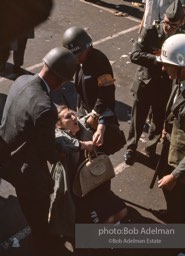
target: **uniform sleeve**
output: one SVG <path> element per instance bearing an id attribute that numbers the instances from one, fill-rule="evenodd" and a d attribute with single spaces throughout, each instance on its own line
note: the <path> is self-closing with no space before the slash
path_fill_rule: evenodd
<path id="1" fill-rule="evenodd" d="M 178 120 L 180 129 L 182 129 L 185 133 L 185 99 L 184 102 L 183 106 L 180 107 L 179 111 Z"/>
<path id="2" fill-rule="evenodd" d="M 155 33 L 157 33 L 158 32 L 151 29 L 145 28 L 143 28 L 140 35 L 139 36 L 137 42 L 134 44 L 130 58 L 132 63 L 140 65 L 148 68 L 152 68 L 155 65 L 159 65 L 156 60 L 156 56 L 154 54 L 154 50 L 160 50 L 156 48 L 152 41 L 153 40 L 157 41 L 156 40 Z"/>
<path id="3" fill-rule="evenodd" d="M 56 149 L 55 138 L 55 130 L 56 118 L 57 118 L 56 114 L 52 109 L 48 109 L 48 110 L 43 111 L 36 120 L 35 123 L 35 133 L 34 140 L 35 138 L 36 147 L 41 155 L 38 157 L 42 157 L 50 162 L 51 163 L 55 163 L 60 160 L 60 158 L 59 154 Z"/>
<path id="4" fill-rule="evenodd" d="M 178 180 L 181 180 L 184 184 L 185 182 L 185 156 L 180 162 L 176 168 L 174 169 L 172 173 L 174 177 Z"/>
<path id="5" fill-rule="evenodd" d="M 93 108 L 95 112 L 96 112 L 100 115 L 108 108 L 114 110 L 115 98 L 115 87 L 114 82 L 115 80 L 113 76 L 113 73 L 111 65 L 107 57 L 102 58 L 100 62 L 99 73 L 98 75 L 97 73 L 97 84 L 98 88 L 97 95 L 97 99 L 94 108 Z"/>
<path id="6" fill-rule="evenodd" d="M 63 131 L 56 131 L 56 144 L 57 150 L 61 153 L 76 152 L 80 150 L 80 143 L 78 139 L 74 138 L 73 138 Z"/>
<path id="7" fill-rule="evenodd" d="M 98 87 L 98 93 L 96 102 L 94 107 L 94 111 L 100 115 L 108 108 L 112 109 L 112 110 L 114 109 L 115 99 L 115 85 L 113 84 L 111 85 Z"/>

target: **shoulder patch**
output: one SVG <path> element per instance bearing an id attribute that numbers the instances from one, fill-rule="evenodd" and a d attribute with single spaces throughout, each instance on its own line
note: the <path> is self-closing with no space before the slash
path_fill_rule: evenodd
<path id="1" fill-rule="evenodd" d="M 113 85 L 115 80 L 112 76 L 111 74 L 104 74 L 98 77 L 98 85 L 99 87 Z"/>

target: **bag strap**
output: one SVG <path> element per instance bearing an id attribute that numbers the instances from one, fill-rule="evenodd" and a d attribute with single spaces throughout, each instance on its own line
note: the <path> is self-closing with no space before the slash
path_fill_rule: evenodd
<path id="1" fill-rule="evenodd" d="M 85 159 L 87 159 L 91 161 L 92 159 L 92 155 L 95 155 L 96 158 L 98 155 L 98 151 L 97 153 L 96 149 L 92 149 L 94 150 L 91 152 L 90 152 L 86 150 L 84 152 Z"/>

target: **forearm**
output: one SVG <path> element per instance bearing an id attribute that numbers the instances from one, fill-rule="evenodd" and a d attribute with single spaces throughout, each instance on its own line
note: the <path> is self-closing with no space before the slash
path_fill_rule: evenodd
<path id="1" fill-rule="evenodd" d="M 80 141 L 80 149 L 83 150 L 92 151 L 94 146 L 93 143 L 93 141 Z"/>
<path id="2" fill-rule="evenodd" d="M 113 84 L 111 85 L 98 88 L 98 92 L 97 99 L 93 108 L 93 109 L 99 116 L 108 108 L 114 111 L 115 103 L 115 87 Z"/>
<path id="3" fill-rule="evenodd" d="M 156 60 L 156 50 L 158 50 L 157 47 L 157 41 L 155 42 L 154 40 L 158 40 L 157 39 L 155 35 L 156 33 L 152 26 L 151 28 L 144 28 L 139 36 L 137 41 L 133 46 L 133 48 L 130 57 L 131 62 L 138 65 L 148 68 L 152 68 L 159 65 Z"/>
<path id="4" fill-rule="evenodd" d="M 135 64 L 140 65 L 147 68 L 152 68 L 152 67 L 157 65 L 156 56 L 153 54 L 148 53 L 140 50 L 137 50 L 133 51 L 130 57 L 131 62 Z"/>
<path id="5" fill-rule="evenodd" d="M 71 152 L 75 152 L 79 151 L 80 147 L 80 143 L 78 139 L 74 138 L 73 138 L 65 132 L 62 130 L 56 130 L 56 138 L 55 138 L 57 150 L 61 153 Z"/>
<path id="6" fill-rule="evenodd" d="M 159 188 L 163 188 L 168 190 L 172 190 L 174 187 L 177 181 L 181 182 L 181 183 L 185 184 L 185 157 L 184 157 L 177 167 L 173 170 L 171 174 L 165 176 L 161 179 L 158 182 L 158 186 Z"/>

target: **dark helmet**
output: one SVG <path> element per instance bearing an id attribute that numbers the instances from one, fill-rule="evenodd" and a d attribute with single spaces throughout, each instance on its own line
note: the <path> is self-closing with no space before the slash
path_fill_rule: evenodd
<path id="1" fill-rule="evenodd" d="M 71 51 L 75 54 L 77 54 L 90 47 L 91 45 L 92 47 L 92 40 L 90 36 L 83 28 L 77 27 L 71 27 L 65 31 L 63 35 L 62 44 L 63 46 Z"/>
<path id="2" fill-rule="evenodd" d="M 76 70 L 77 62 L 76 64 L 76 59 L 72 52 L 67 49 L 63 47 L 57 47 L 53 49 L 42 59 L 48 68 L 52 71 L 59 77 L 65 80 L 72 80 L 73 78 L 73 76 Z"/>

